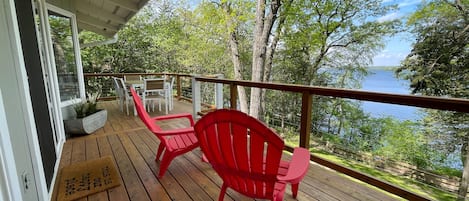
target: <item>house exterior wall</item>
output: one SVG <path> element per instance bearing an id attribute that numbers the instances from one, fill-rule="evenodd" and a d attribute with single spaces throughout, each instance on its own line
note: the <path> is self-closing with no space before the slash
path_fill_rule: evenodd
<path id="1" fill-rule="evenodd" d="M 0 86 L 4 104 L 6 120 L 10 137 L 10 144 L 13 150 L 14 161 L 8 161 L 16 164 L 17 175 L 12 175 L 12 177 L 17 178 L 18 184 L 7 183 L 13 188 L 21 191 L 23 200 L 48 200 L 48 196 L 41 158 L 32 108 L 31 98 L 29 92 L 28 79 L 26 73 L 21 46 L 18 26 L 16 18 L 15 4 L 13 0 L 1 0 L 0 25 L 0 57 L 1 64 L 0 71 Z M 23 180 L 28 179 L 28 188 L 23 188 Z"/>
<path id="2" fill-rule="evenodd" d="M 33 103 L 38 104 L 32 98 L 29 85 L 31 81 L 28 77 L 28 73 L 25 62 L 27 51 L 23 54 L 20 31 L 18 21 L 15 5 L 38 3 L 40 4 L 39 10 L 44 11 L 46 2 L 54 6 L 75 14 L 75 4 L 77 0 L 0 0 L 0 35 L 0 96 L 3 96 L 3 100 L 0 106 L 4 108 L 4 112 L 0 110 L 4 118 L 0 118 L 0 200 L 33 200 L 44 201 L 50 199 L 50 191 L 48 190 L 44 168 L 50 169 L 43 164 L 34 113 Z M 63 119 L 67 119 L 74 116 L 73 106 L 65 106 L 54 111 L 57 116 L 63 115 L 54 119 L 61 122 Z M 30 11 L 25 11 L 18 7 L 18 12 L 32 12 Z M 26 46 L 25 49 L 30 48 L 42 48 L 40 47 Z M 32 73 L 29 76 L 43 76 Z M 49 29 L 41 27 L 42 32 Z M 55 169 L 53 175 L 58 175 Z M 41 21 L 45 15 L 41 14 Z M 45 54 L 51 53 L 48 49 Z M 61 153 L 57 153 L 59 158 Z M 3 157 L 7 155 L 11 157 Z"/>
<path id="3" fill-rule="evenodd" d="M 20 186 L 16 177 L 18 174 L 16 170 L 16 163 L 10 162 L 15 160 L 13 156 L 13 149 L 10 142 L 10 136 L 5 114 L 4 106 L 3 102 L 3 98 L 0 91 L 0 200 L 22 200 L 22 196 L 19 188 L 14 188 Z"/>

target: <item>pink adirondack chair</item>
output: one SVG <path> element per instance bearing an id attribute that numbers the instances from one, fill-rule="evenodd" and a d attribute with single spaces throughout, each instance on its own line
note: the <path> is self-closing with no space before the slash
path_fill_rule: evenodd
<path id="1" fill-rule="evenodd" d="M 282 139 L 272 130 L 256 119 L 237 110 L 221 109 L 204 115 L 196 124 L 194 127 L 202 150 L 209 162 L 217 173 L 223 179 L 223 185 L 219 197 L 219 201 L 223 200 L 225 194 L 228 187 L 229 187 L 240 193 L 253 198 L 260 199 L 283 200 L 286 184 L 291 182 L 293 198 L 296 198 L 300 181 L 303 179 L 309 167 L 309 151 L 303 148 L 295 148 L 291 161 L 282 161 L 281 159 L 284 143 Z"/>
<path id="2" fill-rule="evenodd" d="M 194 132 L 194 122 L 191 114 L 187 113 L 183 113 L 177 114 L 160 116 L 156 117 L 150 117 L 148 113 L 147 113 L 139 96 L 133 88 L 131 91 L 132 95 L 137 112 L 140 118 L 151 132 L 155 134 L 155 135 L 160 141 L 158 149 L 155 160 L 158 161 L 163 151 L 164 153 L 160 163 L 158 178 L 162 178 L 164 174 L 169 166 L 171 162 L 175 157 L 183 154 L 190 151 L 199 146 L 199 144 Z M 176 119 L 179 118 L 187 118 L 190 123 L 190 127 L 185 128 L 181 128 L 170 130 L 162 130 L 155 122 L 163 120 Z"/>

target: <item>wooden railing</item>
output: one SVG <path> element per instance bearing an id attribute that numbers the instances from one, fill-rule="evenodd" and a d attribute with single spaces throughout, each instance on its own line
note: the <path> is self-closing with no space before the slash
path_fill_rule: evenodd
<path id="1" fill-rule="evenodd" d="M 99 78 L 108 77 L 120 77 L 122 78 L 127 75 L 139 75 L 144 77 L 151 76 L 175 76 L 176 78 L 175 82 L 176 90 L 176 97 L 178 100 L 183 99 L 190 100 L 192 99 L 188 97 L 184 97 L 182 91 L 182 78 L 186 78 L 189 79 L 194 76 L 190 74 L 174 73 L 84 73 L 84 75 L 85 79 L 95 77 Z M 109 96 L 99 98 L 102 100 L 110 99 L 114 99 L 117 97 Z M 110 83 L 111 88 L 112 87 L 112 83 Z"/>
<path id="2" fill-rule="evenodd" d="M 469 113 L 469 100 L 453 98 L 445 98 L 425 96 L 405 95 L 363 91 L 357 90 L 330 88 L 288 84 L 270 83 L 265 83 L 224 79 L 220 79 L 199 77 L 195 77 L 193 83 L 193 96 L 198 97 L 197 88 L 198 82 L 204 82 L 229 85 L 230 93 L 230 108 L 237 109 L 237 86 L 252 87 L 298 93 L 302 93 L 302 101 L 300 131 L 300 138 L 299 147 L 309 148 L 311 125 L 313 95 L 317 95 L 368 101 L 420 107 L 427 108 L 460 112 Z M 350 176 L 377 187 L 406 199 L 411 200 L 429 200 L 428 198 L 418 195 L 407 190 L 346 167 L 332 162 L 311 154 L 310 157 L 312 161 Z M 292 152 L 293 147 L 286 147 L 288 151 Z M 194 106 L 194 113 L 198 112 L 196 110 L 197 106 Z M 196 101 L 192 104 L 196 105 L 200 103 Z"/>
<path id="3" fill-rule="evenodd" d="M 223 84 L 229 85 L 230 93 L 230 107 L 236 109 L 237 107 L 237 86 L 253 87 L 290 92 L 298 93 L 302 94 L 302 100 L 299 147 L 309 148 L 310 140 L 313 95 L 317 95 L 377 102 L 411 106 L 468 113 L 469 113 L 469 100 L 463 99 L 422 96 L 393 94 L 355 90 L 287 84 L 273 83 L 265 83 L 224 79 L 220 79 L 220 75 L 207 76 L 201 77 L 189 74 L 169 73 L 84 73 L 85 78 L 100 77 L 123 77 L 127 75 L 156 76 L 162 76 L 167 75 L 176 77 L 176 96 L 178 100 L 183 99 L 193 102 L 193 113 L 195 117 L 202 111 L 201 106 L 206 104 L 202 103 L 200 99 L 200 82 L 214 83 L 216 85 L 215 90 L 215 104 L 217 108 L 223 107 Z M 409 200 L 429 200 L 429 199 L 406 190 L 389 183 L 377 179 L 349 168 L 332 162 L 311 154 L 310 157 L 312 161 L 350 176 Z M 181 79 L 191 79 L 192 97 L 183 97 Z M 294 148 L 287 146 L 286 150 L 292 152 Z M 114 97 L 103 97 L 105 99 Z"/>
<path id="4" fill-rule="evenodd" d="M 114 95 L 106 95 L 111 93 L 106 90 L 114 90 L 114 85 L 113 85 L 111 77 L 118 77 L 122 78 L 125 76 L 133 76 L 138 75 L 147 78 L 151 76 L 169 76 L 176 77 L 175 87 L 176 93 L 175 97 L 179 100 L 184 100 L 189 102 L 193 102 L 192 94 L 194 90 L 192 88 L 194 80 L 193 79 L 197 76 L 201 76 L 209 78 L 223 78 L 223 74 L 203 75 L 198 75 L 179 73 L 84 73 L 85 83 L 85 88 L 86 92 L 96 92 L 90 84 L 95 85 L 99 85 L 101 91 L 101 96 L 98 100 L 113 100 L 118 97 Z M 217 104 L 222 104 L 222 90 L 219 85 L 216 85 L 215 92 L 214 102 L 207 103 L 201 101 L 199 96 L 197 101 L 201 102 L 199 107 L 193 110 L 203 110 L 200 108 L 206 108 L 208 109 L 216 107 Z M 90 78 L 97 78 L 97 79 L 88 83 Z M 183 79 L 185 79 L 186 84 L 184 88 L 183 84 Z"/>

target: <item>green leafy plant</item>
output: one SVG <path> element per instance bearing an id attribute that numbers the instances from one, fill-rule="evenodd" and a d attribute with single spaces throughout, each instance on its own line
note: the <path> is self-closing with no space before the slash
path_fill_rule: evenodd
<path id="1" fill-rule="evenodd" d="M 84 101 L 75 105 L 74 108 L 76 115 L 77 118 L 83 118 L 99 111 L 97 108 L 97 100 L 100 96 L 100 94 L 99 93 L 95 93 L 93 94 L 87 93 L 87 99 Z"/>

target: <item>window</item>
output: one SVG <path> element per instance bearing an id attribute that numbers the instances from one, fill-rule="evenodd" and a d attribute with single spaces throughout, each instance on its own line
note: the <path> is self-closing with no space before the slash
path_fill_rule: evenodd
<path id="1" fill-rule="evenodd" d="M 83 76 L 81 67 L 81 63 L 77 39 L 76 22 L 73 14 L 67 12 L 53 7 L 49 5 L 48 8 L 48 17 L 50 42 L 52 47 L 55 65 L 56 81 L 58 84 L 58 89 L 60 96 L 60 101 L 62 107 L 76 103 L 80 99 L 84 98 Z"/>

